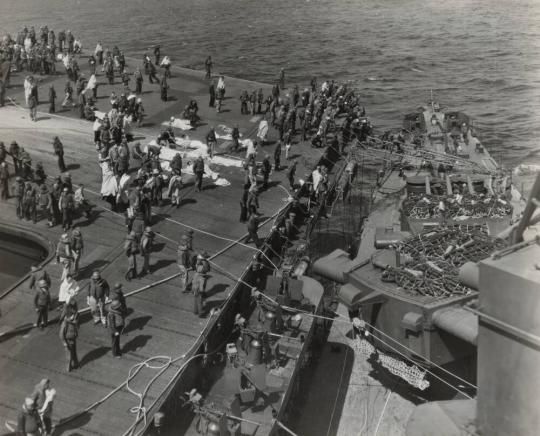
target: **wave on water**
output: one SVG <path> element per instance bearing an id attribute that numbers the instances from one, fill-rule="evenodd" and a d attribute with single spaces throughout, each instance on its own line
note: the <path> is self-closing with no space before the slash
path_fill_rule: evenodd
<path id="1" fill-rule="evenodd" d="M 461 82 L 465 85 L 470 85 L 493 86 L 500 86 L 500 87 L 504 86 L 508 84 L 506 80 L 504 79 L 497 79 L 479 78 L 477 77 Z"/>
<path id="2" fill-rule="evenodd" d="M 377 77 L 368 77 L 364 79 L 366 80 L 364 81 L 373 82 L 386 82 L 390 83 L 397 82 L 400 80 L 396 78 Z"/>

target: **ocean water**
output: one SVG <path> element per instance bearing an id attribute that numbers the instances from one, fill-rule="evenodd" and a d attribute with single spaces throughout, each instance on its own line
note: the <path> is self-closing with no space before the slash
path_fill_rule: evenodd
<path id="1" fill-rule="evenodd" d="M 359 89 L 373 123 L 382 129 L 399 126 L 404 114 L 427 102 L 432 89 L 438 101 L 444 106 L 465 111 L 472 116 L 484 142 L 497 159 L 509 166 L 521 163 L 540 164 L 540 0 L 454 0 L 450 2 L 409 0 L 130 0 L 0 0 L 0 33 L 15 32 L 24 25 L 39 27 L 45 24 L 54 29 L 70 29 L 82 38 L 83 46 L 93 49 L 97 40 L 110 47 L 117 45 L 128 54 L 140 57 L 149 45 L 162 44 L 162 53 L 171 56 L 174 64 L 201 69 L 207 54 L 212 55 L 216 72 L 264 82 L 273 81 L 282 67 L 286 70 L 287 81 L 305 84 L 315 75 L 321 83 L 326 78 L 349 82 Z"/>

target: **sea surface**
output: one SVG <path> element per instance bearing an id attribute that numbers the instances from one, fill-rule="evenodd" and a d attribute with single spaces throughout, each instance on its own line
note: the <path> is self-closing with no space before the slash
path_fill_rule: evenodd
<path id="1" fill-rule="evenodd" d="M 357 88 L 375 125 L 382 130 L 400 125 L 403 115 L 428 101 L 431 89 L 442 106 L 463 110 L 472 116 L 484 142 L 497 160 L 509 166 L 521 163 L 540 165 L 540 0 L 454 0 L 449 2 L 417 0 L 50 0 L 0 0 L 0 33 L 15 32 L 24 25 L 38 27 L 45 24 L 56 30 L 70 29 L 82 39 L 83 47 L 93 49 L 99 39 L 107 47 L 117 45 L 129 55 L 140 57 L 150 45 L 159 44 L 176 65 L 202 69 L 206 55 L 212 55 L 216 72 L 257 81 L 270 82 L 276 78 L 280 68 L 285 68 L 287 82 L 305 84 L 315 75 L 321 84 L 325 78 L 349 82 Z"/>

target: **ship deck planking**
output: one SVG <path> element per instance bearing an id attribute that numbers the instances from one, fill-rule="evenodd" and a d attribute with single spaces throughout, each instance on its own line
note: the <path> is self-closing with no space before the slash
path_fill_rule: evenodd
<path id="1" fill-rule="evenodd" d="M 65 358 L 55 323 L 42 331 L 32 328 L 34 317 L 32 293 L 24 281 L 0 300 L 2 309 L 2 329 L 0 333 L 0 416 L 13 425 L 23 400 L 41 378 L 49 378 L 58 391 L 55 407 L 55 421 L 65 421 L 108 394 L 127 379 L 129 370 L 139 363 L 156 355 L 180 356 L 191 350 L 200 338 L 208 321 L 193 315 L 193 296 L 179 293 L 177 283 L 173 280 L 128 298 L 128 306 L 131 311 L 122 340 L 124 351 L 123 359 L 111 358 L 109 333 L 101 327 L 92 325 L 90 317 L 83 316 L 78 350 L 82 368 L 69 374 L 65 372 Z M 52 137 L 58 135 L 64 144 L 66 161 L 74 182 L 85 184 L 88 197 L 98 214 L 91 224 L 83 219 L 77 220 L 85 239 L 85 250 L 82 260 L 81 285 L 85 286 L 93 269 L 100 269 L 110 284 L 122 282 L 125 294 L 176 274 L 176 242 L 187 229 L 177 221 L 234 241 L 245 235 L 245 225 L 238 222 L 238 206 L 244 174 L 239 168 L 218 166 L 214 168 L 232 184 L 227 187 L 208 186 L 202 193 L 195 195 L 188 182 L 182 193 L 185 197 L 179 210 L 165 206 L 155 211 L 153 230 L 169 239 L 158 237 L 152 259 L 153 275 L 124 284 L 123 275 L 126 262 L 123 252 L 125 229 L 124 219 L 105 210 L 107 206 L 96 194 L 100 189 L 101 177 L 92 140 L 91 123 L 76 119 L 75 110 L 53 115 L 39 112 L 37 124 L 30 121 L 26 109 L 14 105 L 1 109 L 0 126 L 4 142 L 15 140 L 29 152 L 34 163 L 41 160 L 48 175 L 57 175 L 57 169 L 52 149 Z M 198 99 L 203 125 L 188 133 L 191 138 L 203 140 L 208 125 L 239 123 L 241 133 L 251 137 L 260 117 L 241 117 L 236 115 L 240 103 L 230 101 L 244 89 L 271 89 L 266 85 L 227 77 L 227 96 L 220 115 L 206 105 L 208 83 L 198 71 L 173 68 L 173 78 L 169 81 L 171 101 L 164 103 L 159 100 L 159 92 L 145 90 L 143 95 L 147 117 L 142 128 L 135 130 L 136 140 L 149 141 L 160 131 L 160 124 L 179 112 L 193 98 Z M 129 409 L 138 405 L 137 397 L 127 391 L 125 385 L 105 402 L 58 428 L 58 434 L 75 429 L 78 434 L 124 434 L 135 418 Z M 61 232 L 58 226 L 51 229 L 42 221 L 36 225 L 27 225 L 17 220 L 12 199 L 1 207 L 0 218 L 5 226 L 36 233 L 54 246 Z M 239 245 L 233 245 L 214 261 L 234 277 L 239 277 L 254 254 L 255 250 Z M 234 281 L 214 268 L 209 283 L 208 308 L 217 307 L 224 301 Z M 288 193 L 276 186 L 261 194 L 261 209 L 269 218 L 285 205 Z M 151 386 L 145 398 L 149 404 L 165 391 L 181 365 L 181 361 L 171 365 Z M 194 248 L 215 254 L 232 243 L 195 231 Z M 322 156 L 321 151 L 303 146 L 297 174 L 302 175 Z M 145 367 L 130 384 L 131 389 L 139 393 L 157 372 Z M 14 74 L 8 94 L 18 105 L 23 101 L 22 74 Z M 121 93 L 121 83 L 112 86 L 100 83 L 98 108 L 108 108 L 102 101 L 112 90 Z M 47 268 L 53 278 L 52 295 L 56 296 L 59 284 L 60 266 L 49 264 Z M 65 76 L 59 75 L 52 78 L 44 78 L 43 83 L 53 82 L 58 91 L 64 88 Z M 284 171 L 271 175 L 274 185 L 286 180 Z M 79 308 L 85 307 L 85 290 L 79 294 Z M 269 232 L 272 219 L 260 231 L 261 236 Z M 219 145 L 224 148 L 229 144 L 219 140 Z M 262 151 L 272 154 L 267 145 Z M 41 103 L 40 112 L 47 106 Z"/>

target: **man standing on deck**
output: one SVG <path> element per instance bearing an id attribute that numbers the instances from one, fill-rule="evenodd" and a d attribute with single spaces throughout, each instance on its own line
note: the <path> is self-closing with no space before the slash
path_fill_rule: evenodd
<path id="1" fill-rule="evenodd" d="M 105 304 L 109 297 L 110 289 L 108 282 L 102 278 L 99 271 L 95 270 L 92 274 L 89 285 L 87 301 L 92 315 L 94 324 L 98 324 L 100 322 L 104 325 L 106 325 L 105 309 Z"/>
<path id="2" fill-rule="evenodd" d="M 36 215 L 39 210 L 40 220 L 42 215 L 46 215 L 48 227 L 52 227 L 54 219 L 53 214 L 53 199 L 51 194 L 46 184 L 44 183 L 40 186 L 40 191 L 37 196 L 36 211 Z"/>
<path id="3" fill-rule="evenodd" d="M 69 273 L 71 269 L 71 264 L 73 260 L 73 254 L 71 249 L 71 245 L 68 234 L 64 232 L 61 236 L 59 241 L 57 245 L 56 254 L 56 259 L 57 263 L 61 264 L 63 268 L 61 279 L 63 281 Z"/>
<path id="4" fill-rule="evenodd" d="M 98 41 L 95 49 L 94 54 L 99 65 L 103 65 L 103 47 L 100 41 Z"/>
<path id="5" fill-rule="evenodd" d="M 20 149 L 18 144 L 16 141 L 12 141 L 10 145 L 9 152 L 11 156 L 13 161 L 14 171 L 15 175 L 18 175 L 20 170 L 19 151 Z"/>
<path id="6" fill-rule="evenodd" d="M 136 255 L 139 251 L 136 235 L 135 231 L 131 231 L 127 236 L 125 241 L 124 248 L 128 261 L 128 268 L 125 277 L 127 281 L 132 281 L 130 280 L 137 277 Z"/>
<path id="7" fill-rule="evenodd" d="M 192 252 L 188 245 L 187 241 L 183 240 L 180 244 L 178 248 L 178 257 L 177 262 L 180 272 L 180 289 L 183 294 L 189 292 L 188 289 L 191 284 L 189 278 L 189 273 L 192 268 Z"/>
<path id="8" fill-rule="evenodd" d="M 215 105 L 216 94 L 215 81 L 212 81 L 209 86 L 209 107 L 214 107 Z"/>
<path id="9" fill-rule="evenodd" d="M 3 107 L 5 104 L 6 83 L 2 80 L 0 80 L 0 107 Z"/>
<path id="10" fill-rule="evenodd" d="M 204 171 L 204 162 L 202 156 L 199 156 L 193 165 L 193 171 L 195 175 L 196 179 L 196 189 L 198 193 L 202 190 L 202 186 Z"/>
<path id="11" fill-rule="evenodd" d="M 148 62 L 148 76 L 150 84 L 157 83 L 159 83 L 159 81 L 156 75 L 156 69 L 153 63 L 151 62 L 152 61 Z"/>
<path id="12" fill-rule="evenodd" d="M 73 221 L 74 201 L 73 194 L 69 192 L 68 187 L 64 187 L 61 195 L 59 201 L 59 208 L 62 215 L 62 220 L 63 230 L 66 231 L 72 226 Z"/>
<path id="13" fill-rule="evenodd" d="M 16 176 L 16 181 L 13 188 L 13 193 L 16 199 L 17 199 L 16 210 L 17 217 L 22 220 L 23 216 L 23 205 L 25 186 L 23 179 L 19 176 Z"/>
<path id="14" fill-rule="evenodd" d="M 136 85 L 135 93 L 139 95 L 140 94 L 142 93 L 143 76 L 139 68 L 137 67 L 134 73 L 134 77 Z"/>
<path id="15" fill-rule="evenodd" d="M 250 111 L 251 115 L 255 115 L 256 109 L 257 95 L 257 91 L 255 90 L 254 89 L 249 98 L 250 107 Z"/>
<path id="16" fill-rule="evenodd" d="M 263 184 L 263 188 L 265 191 L 268 187 L 268 183 L 271 170 L 271 166 L 268 155 L 265 155 L 265 158 L 263 159 L 262 166 Z"/>
<path id="17" fill-rule="evenodd" d="M 9 188 L 8 184 L 9 178 L 9 172 L 7 163 L 3 160 L 0 164 L 0 198 L 3 200 L 7 200 L 9 197 Z"/>
<path id="18" fill-rule="evenodd" d="M 168 98 L 167 95 L 168 88 L 169 88 L 166 77 L 164 74 L 160 82 L 161 100 L 165 102 L 166 102 Z"/>
<path id="19" fill-rule="evenodd" d="M 212 69 L 213 65 L 211 57 L 209 55 L 205 62 L 205 66 L 206 74 L 205 78 L 208 79 L 212 78 L 211 77 Z"/>
<path id="20" fill-rule="evenodd" d="M 77 354 L 76 341 L 77 340 L 79 327 L 78 322 L 78 314 L 75 312 L 67 315 L 63 320 L 60 327 L 60 337 L 66 349 L 67 361 L 68 359 L 67 368 L 67 372 L 71 372 L 71 370 L 79 368 L 79 362 Z"/>
<path id="21" fill-rule="evenodd" d="M 79 265 L 83 250 L 84 246 L 83 239 L 80 229 L 77 227 L 75 227 L 72 232 L 71 240 L 70 241 L 73 258 L 73 272 L 76 276 L 79 271 Z"/>
<path id="22" fill-rule="evenodd" d="M 161 56 L 160 51 L 160 47 L 161 46 L 157 45 L 154 47 L 155 65 L 159 65 L 160 58 Z"/>
<path id="23" fill-rule="evenodd" d="M 194 297 L 194 314 L 200 317 L 204 317 L 204 301 L 208 276 L 210 269 L 210 265 L 207 259 L 209 256 L 206 251 L 196 257 L 197 259 L 195 267 L 195 274 L 193 280 L 193 286 L 192 286 Z"/>
<path id="24" fill-rule="evenodd" d="M 49 291 L 49 286 L 45 280 L 40 280 L 37 284 L 37 291 L 35 295 L 34 300 L 35 309 L 38 315 L 34 328 L 39 326 L 41 330 L 47 325 L 48 321 L 48 313 L 49 307 L 51 303 L 51 299 Z"/>
<path id="25" fill-rule="evenodd" d="M 290 187 L 293 191 L 295 187 L 295 182 L 294 182 L 297 164 L 297 161 L 294 161 L 289 169 L 287 173 L 287 177 L 290 185 Z"/>
<path id="26" fill-rule="evenodd" d="M 247 238 L 245 242 L 248 243 L 252 241 L 254 242 L 257 248 L 260 248 L 261 242 L 258 236 L 259 218 L 256 212 L 255 208 L 251 208 L 250 213 L 249 220 L 248 218 L 247 228 L 249 236 Z"/>
<path id="27" fill-rule="evenodd" d="M 212 125 L 209 131 L 206 136 L 206 141 L 208 156 L 209 154 L 210 160 L 213 156 L 214 152 L 215 145 L 216 147 L 217 140 L 214 128 Z"/>
<path id="28" fill-rule="evenodd" d="M 117 358 L 120 358 L 122 354 L 121 351 L 120 341 L 120 337 L 124 328 L 125 323 L 124 318 L 124 314 L 122 310 L 122 306 L 120 301 L 114 298 L 108 310 L 107 321 L 111 337 L 111 347 L 112 355 Z"/>
<path id="29" fill-rule="evenodd" d="M 56 98 L 57 98 L 55 89 L 53 84 L 51 84 L 49 90 L 49 113 L 55 113 L 55 102 Z"/>
<path id="30" fill-rule="evenodd" d="M 28 99 L 28 105 L 30 112 L 30 119 L 35 122 L 37 121 L 37 110 L 38 102 L 36 97 L 32 91 Z"/>
<path id="31" fill-rule="evenodd" d="M 281 141 L 278 141 L 276 147 L 274 151 L 274 171 L 280 171 L 281 148 Z"/>
<path id="32" fill-rule="evenodd" d="M 143 267 L 140 275 L 145 275 L 150 274 L 150 265 L 149 267 L 150 254 L 152 250 L 153 239 L 154 237 L 154 233 L 151 228 L 152 227 L 147 226 L 144 231 L 140 243 L 140 248 L 141 254 L 143 258 Z"/>
<path id="33" fill-rule="evenodd" d="M 54 154 L 57 156 L 58 162 L 59 171 L 62 173 L 66 171 L 66 166 L 64 162 L 64 154 L 63 145 L 59 139 L 56 135 L 53 140 Z"/>
<path id="34" fill-rule="evenodd" d="M 285 88 L 285 72 L 283 68 L 280 69 L 279 78 L 279 85 L 282 90 Z"/>
<path id="35" fill-rule="evenodd" d="M 241 114 L 247 114 L 249 113 L 247 104 L 249 100 L 249 96 L 247 92 L 247 90 L 243 90 L 239 98 L 241 103 Z"/>

